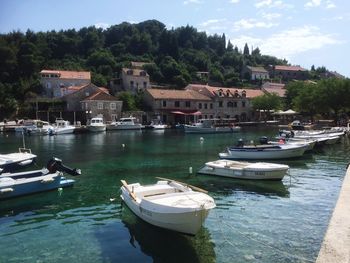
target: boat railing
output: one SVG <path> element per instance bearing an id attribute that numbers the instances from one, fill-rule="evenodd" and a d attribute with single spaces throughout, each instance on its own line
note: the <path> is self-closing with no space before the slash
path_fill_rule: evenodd
<path id="1" fill-rule="evenodd" d="M 30 153 L 31 155 L 31 149 L 25 148 L 19 148 L 19 153 Z"/>

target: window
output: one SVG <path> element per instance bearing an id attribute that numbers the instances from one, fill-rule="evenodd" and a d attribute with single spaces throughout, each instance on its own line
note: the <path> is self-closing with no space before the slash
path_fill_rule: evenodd
<path id="1" fill-rule="evenodd" d="M 162 106 L 165 107 L 167 106 L 167 103 L 164 99 L 162 102 Z"/>
<path id="2" fill-rule="evenodd" d="M 233 103 L 232 102 L 228 102 L 227 105 L 228 108 L 232 108 L 233 107 Z"/>
<path id="3" fill-rule="evenodd" d="M 111 110 L 115 110 L 116 108 L 116 103 L 110 103 L 110 108 Z"/>
<path id="4" fill-rule="evenodd" d="M 199 109 L 202 109 L 202 103 L 199 103 L 198 106 Z"/>
<path id="5" fill-rule="evenodd" d="M 88 97 L 89 96 L 89 92 L 85 92 L 85 96 Z"/>
<path id="6" fill-rule="evenodd" d="M 245 107 L 246 106 L 246 102 L 244 101 L 242 101 L 242 107 Z"/>
<path id="7" fill-rule="evenodd" d="M 179 101 L 175 101 L 174 105 L 175 103 L 175 107 L 180 107 L 180 102 Z"/>
<path id="8" fill-rule="evenodd" d="M 186 101 L 185 103 L 185 107 L 190 107 L 191 105 L 190 101 Z"/>
<path id="9" fill-rule="evenodd" d="M 210 109 L 213 109 L 213 103 L 210 103 Z"/>
<path id="10" fill-rule="evenodd" d="M 97 104 L 99 110 L 102 110 L 103 108 L 103 103 L 102 102 L 98 102 L 98 106 Z"/>
<path id="11" fill-rule="evenodd" d="M 205 103 L 204 106 L 205 109 L 209 108 L 208 107 L 207 103 Z"/>
<path id="12" fill-rule="evenodd" d="M 219 107 L 223 107 L 223 102 L 221 101 L 219 101 Z"/>
<path id="13" fill-rule="evenodd" d="M 145 90 L 147 87 L 147 82 L 143 82 L 143 86 Z"/>
<path id="14" fill-rule="evenodd" d="M 237 102 L 234 102 L 233 105 L 236 109 L 237 107 Z"/>
<path id="15" fill-rule="evenodd" d="M 133 87 L 134 87 L 134 81 L 130 81 L 130 86 Z"/>
<path id="16" fill-rule="evenodd" d="M 146 76 L 146 72 L 144 71 L 140 71 L 140 76 Z"/>

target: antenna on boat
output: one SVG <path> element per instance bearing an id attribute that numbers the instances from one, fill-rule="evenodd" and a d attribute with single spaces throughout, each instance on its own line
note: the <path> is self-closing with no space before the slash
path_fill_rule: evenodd
<path id="1" fill-rule="evenodd" d="M 23 148 L 25 149 L 26 148 L 25 143 L 24 132 L 22 129 L 22 138 Z"/>

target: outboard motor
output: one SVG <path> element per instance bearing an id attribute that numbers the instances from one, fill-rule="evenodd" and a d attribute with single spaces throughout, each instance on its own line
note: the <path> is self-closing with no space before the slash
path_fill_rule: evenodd
<path id="1" fill-rule="evenodd" d="M 237 145 L 237 147 L 243 147 L 244 145 L 243 139 L 239 139 Z"/>
<path id="2" fill-rule="evenodd" d="M 74 176 L 82 174 L 80 169 L 72 168 L 66 166 L 62 164 L 62 160 L 59 159 L 55 157 L 54 157 L 48 161 L 47 168 L 48 169 L 50 173 L 55 173 L 56 171 L 60 171 L 65 172 L 69 174 Z"/>
<path id="3" fill-rule="evenodd" d="M 268 144 L 268 138 L 265 136 L 262 136 L 262 138 L 261 136 L 259 140 L 260 144 Z"/>

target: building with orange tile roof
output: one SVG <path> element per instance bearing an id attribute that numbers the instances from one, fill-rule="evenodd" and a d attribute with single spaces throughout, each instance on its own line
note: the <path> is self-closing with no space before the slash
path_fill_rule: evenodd
<path id="1" fill-rule="evenodd" d="M 213 106 L 211 98 L 196 91 L 190 90 L 161 89 L 154 89 L 153 88 L 145 90 L 145 102 L 150 108 L 153 111 L 154 115 L 159 116 L 160 121 L 164 123 L 173 123 L 171 124 L 180 123 L 191 122 L 195 121 L 195 118 L 200 118 L 206 116 L 208 119 L 210 114 Z"/>
<path id="2" fill-rule="evenodd" d="M 283 81 L 287 81 L 295 79 L 296 80 L 306 80 L 308 77 L 308 70 L 305 69 L 299 66 L 276 65 L 275 65 L 270 65 L 268 69 L 271 78 L 278 78 L 282 80 Z"/>
<path id="3" fill-rule="evenodd" d="M 41 78 L 41 83 L 45 90 L 45 96 L 53 98 L 58 98 L 66 95 L 62 92 L 62 88 L 75 87 L 80 87 L 91 83 L 91 73 L 86 71 L 76 71 L 54 70 L 50 70 L 44 69 L 39 73 Z"/>
<path id="4" fill-rule="evenodd" d="M 252 107 L 252 99 L 258 96 L 262 96 L 264 93 L 262 90 L 258 89 L 226 88 L 222 87 L 217 87 L 205 85 L 197 84 L 190 84 L 185 88 L 191 90 L 196 91 L 211 98 L 212 100 L 213 107 L 211 110 L 211 115 L 215 118 L 234 118 L 240 121 L 249 121 L 255 118 L 255 114 Z"/>

